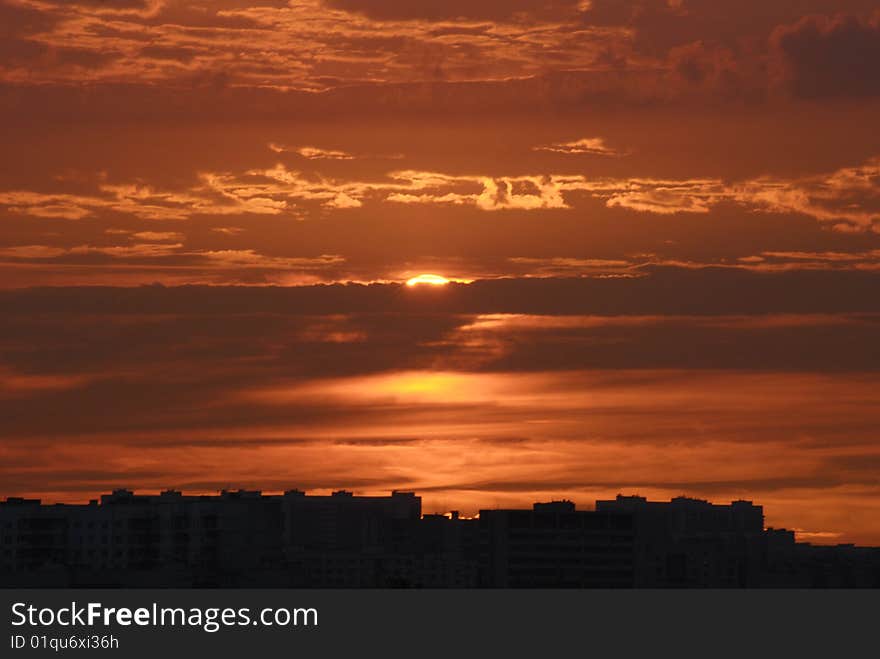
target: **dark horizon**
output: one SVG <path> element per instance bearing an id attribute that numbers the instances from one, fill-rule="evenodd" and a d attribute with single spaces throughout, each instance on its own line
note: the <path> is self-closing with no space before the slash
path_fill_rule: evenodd
<path id="1" fill-rule="evenodd" d="M 850 545 L 822 546 L 796 542 L 794 532 L 764 527 L 764 508 L 745 500 L 722 505 L 680 496 L 664 503 L 626 495 L 596 502 L 594 510 L 579 510 L 568 500 L 537 503 L 526 509 L 482 509 L 474 519 L 458 514 L 422 514 L 422 500 L 416 493 L 396 491 L 386 496 L 360 496 L 344 490 L 316 496 L 297 489 L 271 496 L 254 491 L 225 491 L 215 496 L 189 496 L 172 490 L 153 496 L 118 489 L 86 505 L 40 505 L 36 500 L 8 499 L 0 503 L 0 529 L 4 548 L 0 556 L 0 576 L 5 584 L 53 587 L 166 587 L 463 588 L 825 588 L 880 587 L 880 549 Z"/>
<path id="2" fill-rule="evenodd" d="M 213 492 L 186 492 L 175 488 L 147 491 L 116 487 L 85 499 L 48 502 L 41 499 L 15 495 L 0 495 L 0 506 L 35 505 L 48 509 L 76 508 L 106 505 L 119 500 L 161 500 L 167 497 L 208 501 L 215 500 L 259 497 L 264 498 L 280 498 L 293 494 L 316 498 L 340 496 L 379 500 L 388 497 L 388 493 L 372 492 L 368 494 L 358 490 L 335 486 L 325 487 L 316 487 L 305 490 L 294 487 L 281 490 L 270 490 L 243 488 L 229 486 Z M 542 501 L 536 501 L 524 508 L 491 506 L 480 506 L 471 514 L 464 514 L 459 510 L 431 510 L 421 512 L 421 517 L 447 517 L 451 519 L 478 520 L 481 512 L 524 510 L 536 510 L 543 506 L 564 505 L 578 511 L 597 511 L 603 503 L 607 504 L 610 500 L 596 499 L 590 507 L 563 497 Z M 764 511 L 764 506 L 747 497 L 733 500 L 725 504 L 682 493 L 672 497 L 667 501 L 652 501 L 637 492 L 626 494 L 619 492 L 614 497 L 615 501 L 641 500 L 650 504 L 668 504 L 678 502 L 716 506 L 747 504 Z M 833 547 L 838 546 L 854 546 L 854 543 L 836 543 L 797 539 L 797 531 L 784 526 L 767 526 L 763 530 L 791 533 L 799 544 Z M 390 490 L 390 496 L 415 496 L 421 503 L 423 499 L 420 493 L 402 488 Z M 880 550 L 880 546 L 866 546 Z"/>

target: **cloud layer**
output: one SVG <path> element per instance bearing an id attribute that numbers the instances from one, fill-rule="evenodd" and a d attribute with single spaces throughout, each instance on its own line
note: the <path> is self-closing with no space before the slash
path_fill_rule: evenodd
<path id="1" fill-rule="evenodd" d="M 535 312 L 563 294 L 575 304 L 598 294 L 559 283 L 498 282 L 487 290 L 465 284 L 447 292 L 394 286 L 270 289 L 262 293 L 232 289 L 60 289 L 0 293 L 0 424 L 3 480 L 8 492 L 75 501 L 115 485 L 152 489 L 173 486 L 205 492 L 230 485 L 268 489 L 352 487 L 364 493 L 411 487 L 424 493 L 428 510 L 473 509 L 491 502 L 525 506 L 533 500 L 564 495 L 582 502 L 624 490 L 665 497 L 683 493 L 720 499 L 748 495 L 768 506 L 770 521 L 860 542 L 876 542 L 877 478 L 866 466 L 877 459 L 877 331 L 880 311 L 843 313 L 840 293 L 853 285 L 826 275 L 813 278 L 812 294 L 802 293 L 802 310 L 782 313 L 729 312 L 743 307 L 705 279 L 685 272 L 663 276 L 655 291 L 679 282 L 662 310 L 653 292 L 634 285 L 607 289 L 604 313 L 512 312 L 528 300 Z M 675 310 L 688 282 L 706 288 L 701 309 Z M 844 522 L 833 507 L 855 497 L 862 503 Z M 429 300 L 449 293 L 458 298 L 457 309 L 441 310 Z M 808 290 L 802 274 L 787 292 Z M 757 295 L 744 293 L 743 300 L 754 305 Z"/>

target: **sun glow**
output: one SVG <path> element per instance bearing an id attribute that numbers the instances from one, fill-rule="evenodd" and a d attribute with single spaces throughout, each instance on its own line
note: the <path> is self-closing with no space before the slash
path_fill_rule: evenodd
<path id="1" fill-rule="evenodd" d="M 422 274 L 407 280 L 406 285 L 411 287 L 419 285 L 442 286 L 449 284 L 451 280 L 436 274 Z"/>

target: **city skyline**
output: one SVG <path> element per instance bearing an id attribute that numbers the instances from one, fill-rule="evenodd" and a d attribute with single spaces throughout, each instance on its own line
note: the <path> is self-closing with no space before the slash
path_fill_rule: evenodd
<path id="1" fill-rule="evenodd" d="M 13 507 L 37 505 L 46 510 L 87 510 L 96 506 L 104 506 L 115 503 L 133 501 L 156 503 L 182 501 L 222 501 L 283 499 L 291 496 L 325 500 L 344 499 L 381 502 L 390 495 L 386 492 L 365 492 L 343 488 L 319 487 L 306 490 L 295 487 L 274 491 L 253 490 L 231 487 L 211 492 L 186 492 L 173 488 L 151 491 L 135 490 L 119 487 L 82 500 L 72 501 L 45 501 L 40 499 L 15 496 L 0 496 L 0 504 Z M 762 524 L 765 517 L 764 507 L 749 500 L 738 499 L 725 504 L 696 497 L 683 493 L 673 497 L 668 501 L 655 501 L 636 492 L 618 493 L 610 499 L 596 499 L 590 505 L 563 498 L 555 498 L 534 502 L 522 507 L 482 505 L 472 511 L 424 509 L 423 496 L 417 492 L 393 489 L 390 493 L 391 500 L 400 497 L 417 500 L 420 519 L 441 517 L 453 520 L 479 520 L 480 514 L 496 511 L 556 509 L 583 512 L 631 511 L 638 505 L 662 506 L 676 503 L 685 506 L 705 506 L 709 508 L 742 505 L 758 511 L 762 521 L 760 525 L 763 531 L 791 533 L 796 542 L 809 545 L 842 546 L 847 543 L 822 542 L 798 537 L 798 532 L 783 526 L 769 526 Z"/>
<path id="2" fill-rule="evenodd" d="M 424 513 L 418 493 L 395 491 L 385 496 L 360 496 L 342 489 L 323 496 L 292 488 L 276 495 L 242 490 L 195 496 L 171 490 L 153 496 L 119 488 L 84 505 L 41 505 L 38 500 L 10 499 L 0 502 L 0 574 L 6 583 L 76 587 L 137 587 L 248 586 L 337 588 L 836 588 L 877 587 L 880 582 L 880 548 L 798 543 L 792 530 L 765 528 L 763 507 L 741 499 L 724 505 L 680 496 L 665 502 L 618 494 L 613 500 L 597 500 L 593 509 L 584 510 L 567 500 L 534 503 L 531 507 L 481 509 L 476 517 Z"/>

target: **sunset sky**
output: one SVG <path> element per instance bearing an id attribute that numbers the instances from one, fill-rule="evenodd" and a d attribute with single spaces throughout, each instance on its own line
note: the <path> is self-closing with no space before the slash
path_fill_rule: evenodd
<path id="1" fill-rule="evenodd" d="M 793 528 L 804 542 L 880 544 L 880 4 L 877 0 L 7 0 L 0 2 L 0 494 L 82 502 L 114 487 L 210 492 L 230 488 L 419 492 L 428 512 L 522 505 L 565 497 L 583 506 L 621 492 L 663 499 L 684 494 L 724 502 L 743 497 L 764 505 L 768 525 Z"/>

